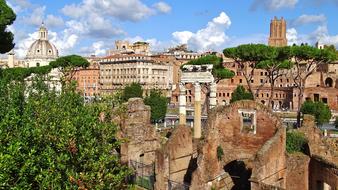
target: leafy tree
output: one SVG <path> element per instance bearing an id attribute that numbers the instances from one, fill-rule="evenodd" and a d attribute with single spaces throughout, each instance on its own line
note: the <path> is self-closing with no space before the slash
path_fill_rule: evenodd
<path id="1" fill-rule="evenodd" d="M 98 116 L 103 110 L 95 104 L 89 105 L 84 105 L 81 96 L 75 92 L 75 87 L 69 83 L 59 95 L 45 85 L 44 80 L 37 75 L 28 89 L 24 82 L 18 81 L 8 83 L 0 80 L 0 134 L 0 189 L 121 189 L 125 188 L 123 181 L 130 171 L 120 164 L 118 156 L 113 154 L 113 150 L 118 147 L 120 142 L 115 139 L 116 126 L 109 121 L 99 121 Z M 27 91 L 30 96 L 25 96 Z"/>
<path id="2" fill-rule="evenodd" d="M 287 132 L 286 135 L 286 149 L 288 153 L 290 153 L 301 152 L 306 153 L 306 146 L 308 141 L 304 135 L 303 133 L 297 132 Z"/>
<path id="3" fill-rule="evenodd" d="M 234 91 L 231 98 L 230 103 L 231 103 L 242 100 L 253 100 L 253 96 L 251 92 L 246 91 L 246 90 L 243 86 L 239 85 Z"/>
<path id="4" fill-rule="evenodd" d="M 182 66 L 181 68 L 183 68 L 184 65 L 201 65 L 212 64 L 213 66 L 213 68 L 212 73 L 215 79 L 216 83 L 223 79 L 231 78 L 234 76 L 234 72 L 228 69 L 223 66 L 223 59 L 214 55 L 206 55 L 208 56 L 204 56 L 198 59 L 192 60 Z"/>
<path id="5" fill-rule="evenodd" d="M 332 115 L 331 116 L 331 111 L 327 104 L 322 103 L 324 102 L 319 102 L 305 101 L 302 106 L 301 108 L 301 112 L 304 114 L 310 114 L 314 116 L 317 123 L 317 124 L 321 125 L 324 123 L 329 121 Z"/>
<path id="6" fill-rule="evenodd" d="M 301 106 L 304 100 L 304 91 L 308 77 L 312 75 L 317 69 L 319 67 L 324 64 L 327 64 L 337 59 L 336 53 L 329 49 L 319 49 L 306 45 L 300 46 L 292 46 L 290 53 L 290 61 L 292 61 L 295 67 L 291 71 L 291 75 L 293 79 L 294 84 L 298 91 L 298 98 L 297 121 L 297 127 L 300 127 L 300 120 Z"/>
<path id="7" fill-rule="evenodd" d="M 12 9 L 7 5 L 5 0 L 0 0 L 0 53 L 2 54 L 8 52 L 13 49 L 15 44 L 13 42 L 13 34 L 9 31 L 7 30 L 7 26 L 12 25 L 16 18 L 16 16 Z"/>
<path id="8" fill-rule="evenodd" d="M 269 79 L 270 85 L 270 94 L 269 98 L 268 107 L 270 107 L 272 100 L 274 96 L 274 91 L 275 83 L 277 79 L 286 74 L 288 70 L 286 69 L 290 69 L 292 68 L 292 64 L 293 63 L 288 60 L 290 56 L 290 48 L 288 47 L 269 47 L 267 52 L 265 53 L 268 55 L 266 60 L 260 61 L 262 62 L 257 63 L 256 68 L 265 70 L 268 74 L 266 79 Z M 266 80 L 260 85 L 262 86 L 268 81 Z"/>
<path id="9" fill-rule="evenodd" d="M 255 91 L 252 86 L 251 82 L 254 76 L 254 73 L 257 68 L 257 64 L 263 61 L 271 59 L 271 47 L 267 46 L 263 44 L 243 44 L 245 45 L 240 45 L 236 47 L 224 49 L 223 54 L 227 57 L 233 59 L 237 65 L 238 69 L 242 74 L 245 78 L 248 89 L 254 96 L 253 95 L 254 101 L 259 91 L 262 86 Z"/>
<path id="10" fill-rule="evenodd" d="M 150 106 L 151 108 L 151 119 L 152 121 L 156 121 L 163 120 L 165 117 L 167 111 L 167 107 L 168 101 L 166 97 L 161 95 L 163 94 L 158 90 L 151 90 L 150 95 L 144 98 L 144 100 L 145 104 Z"/>
<path id="11" fill-rule="evenodd" d="M 90 64 L 86 59 L 80 56 L 76 55 L 69 55 L 67 56 L 61 57 L 52 62 L 51 61 L 49 65 L 54 68 L 58 68 L 61 73 L 62 73 L 64 78 L 62 80 L 63 83 L 68 82 L 70 82 L 75 74 L 77 69 L 81 67 L 84 68 L 88 67 Z"/>
<path id="12" fill-rule="evenodd" d="M 131 98 L 139 97 L 142 98 L 143 92 L 142 86 L 138 83 L 133 83 L 125 87 L 122 93 L 122 100 L 126 102 L 127 101 Z"/>

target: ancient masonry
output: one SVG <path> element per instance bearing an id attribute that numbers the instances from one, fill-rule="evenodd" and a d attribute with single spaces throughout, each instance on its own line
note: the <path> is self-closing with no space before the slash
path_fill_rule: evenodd
<path id="1" fill-rule="evenodd" d="M 268 41 L 269 46 L 273 46 L 278 47 L 287 46 L 286 29 L 286 22 L 283 17 L 280 20 L 275 17 L 273 18 L 275 19 L 271 20 L 270 27 L 270 32 L 269 43 Z"/>

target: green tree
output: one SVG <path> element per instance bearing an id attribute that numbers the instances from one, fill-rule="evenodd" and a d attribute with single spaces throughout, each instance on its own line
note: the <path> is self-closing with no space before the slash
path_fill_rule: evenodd
<path id="1" fill-rule="evenodd" d="M 76 55 L 67 55 L 69 56 L 60 57 L 54 61 L 50 62 L 50 64 L 49 65 L 54 68 L 58 68 L 58 69 L 63 75 L 62 81 L 63 83 L 68 82 L 70 82 L 75 74 L 78 68 L 87 68 L 90 64 L 86 59 L 80 56 Z"/>
<path id="2" fill-rule="evenodd" d="M 267 59 L 257 63 L 256 68 L 265 70 L 268 74 L 261 86 L 262 88 L 267 81 L 268 80 L 270 84 L 270 94 L 268 103 L 268 107 L 270 107 L 272 100 L 274 96 L 275 82 L 282 76 L 287 74 L 288 70 L 292 68 L 292 64 L 293 63 L 288 60 L 290 56 L 290 47 L 269 47 L 265 53 L 268 55 L 266 57 Z"/>
<path id="3" fill-rule="evenodd" d="M 302 106 L 301 108 L 301 112 L 304 114 L 309 114 L 314 116 L 316 121 L 318 125 L 321 125 L 329 121 L 332 115 L 331 112 L 330 108 L 325 104 L 323 102 L 319 102 L 305 101 Z"/>
<path id="4" fill-rule="evenodd" d="M 297 127 L 300 127 L 301 107 L 304 100 L 304 90 L 306 85 L 306 81 L 321 65 L 329 63 L 337 59 L 336 52 L 329 49 L 319 49 L 306 45 L 299 46 L 292 46 L 290 53 L 290 61 L 292 61 L 294 65 L 293 69 L 291 71 L 291 75 L 293 79 L 294 84 L 298 91 L 298 98 L 297 119 Z"/>
<path id="5" fill-rule="evenodd" d="M 297 132 L 287 132 L 286 135 L 286 149 L 288 153 L 290 153 L 301 152 L 306 153 L 306 146 L 308 142 L 308 141 L 304 135 L 303 133 Z"/>
<path id="6" fill-rule="evenodd" d="M 109 120 L 99 122 L 98 115 L 105 110 L 95 104 L 83 105 L 83 98 L 76 92 L 74 85 L 68 84 L 60 94 L 51 90 L 45 85 L 44 80 L 37 75 L 31 86 L 27 87 L 24 82 L 14 81 L 9 83 L 0 80 L 0 128 L 0 189 L 122 189 L 126 188 L 123 182 L 125 178 L 130 173 L 129 169 L 121 165 L 118 156 L 112 153 L 119 147 L 120 142 L 116 140 L 115 134 L 117 129 Z M 29 96 L 24 95 L 28 92 Z"/>
<path id="7" fill-rule="evenodd" d="M 142 86 L 138 83 L 131 83 L 131 84 L 125 87 L 122 93 L 122 100 L 126 102 L 127 101 L 131 98 L 133 98 L 137 97 L 142 98 L 143 96 L 143 91 Z"/>
<path id="8" fill-rule="evenodd" d="M 226 79 L 231 78 L 234 76 L 234 72 L 228 69 L 223 66 L 223 59 L 214 55 L 206 55 L 208 56 L 204 56 L 198 59 L 192 60 L 185 64 L 181 66 L 181 70 L 182 69 L 184 65 L 203 65 L 212 64 L 213 66 L 213 68 L 212 73 L 215 79 L 216 83 L 223 79 Z"/>
<path id="9" fill-rule="evenodd" d="M 253 100 L 253 96 L 251 92 L 246 91 L 246 89 L 242 86 L 241 85 L 237 86 L 237 87 L 232 94 L 230 102 L 231 103 L 242 100 Z"/>
<path id="10" fill-rule="evenodd" d="M 228 48 L 224 49 L 223 53 L 225 57 L 233 59 L 237 65 L 238 70 L 242 75 L 245 79 L 248 89 L 254 96 L 253 95 L 254 101 L 260 89 L 263 85 L 262 85 L 258 88 L 255 90 L 252 85 L 252 81 L 254 76 L 254 73 L 257 68 L 257 64 L 263 61 L 268 60 L 272 58 L 271 49 L 272 48 L 263 44 L 243 44 L 245 45 L 240 45 L 236 47 Z"/>
<path id="11" fill-rule="evenodd" d="M 15 44 L 13 42 L 13 38 L 14 40 L 13 34 L 9 31 L 7 30 L 7 26 L 12 25 L 16 18 L 16 16 L 12 9 L 7 5 L 5 0 L 0 0 L 0 53 L 2 54 L 8 52 L 14 48 Z"/>
<path id="12" fill-rule="evenodd" d="M 167 107 L 168 101 L 166 97 L 162 95 L 162 93 L 158 90 L 151 90 L 150 95 L 144 98 L 144 102 L 145 104 L 150 106 L 151 108 L 151 120 L 154 122 L 164 119 L 167 111 Z"/>

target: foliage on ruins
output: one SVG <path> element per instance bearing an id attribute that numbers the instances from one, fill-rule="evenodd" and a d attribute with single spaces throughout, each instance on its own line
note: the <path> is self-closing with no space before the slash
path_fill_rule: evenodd
<path id="1" fill-rule="evenodd" d="M 122 99 L 125 103 L 126 102 L 131 98 L 135 98 L 137 97 L 142 98 L 143 96 L 143 91 L 142 86 L 138 83 L 131 83 L 131 84 L 125 87 L 122 93 Z"/>
<path id="2" fill-rule="evenodd" d="M 159 121 L 164 119 L 167 111 L 167 107 L 168 101 L 166 97 L 162 95 L 162 93 L 158 90 L 151 90 L 150 95 L 144 98 L 144 102 L 145 104 L 150 106 L 151 108 L 151 120 L 154 122 Z"/>
<path id="3" fill-rule="evenodd" d="M 113 153 L 115 148 L 119 147 L 120 142 L 115 140 L 116 126 L 112 124 L 109 119 L 105 121 L 99 121 L 99 113 L 106 111 L 95 104 L 89 105 L 84 105 L 83 99 L 75 90 L 75 86 L 68 84 L 60 94 L 48 88 L 41 76 L 35 76 L 32 85 L 28 86 L 23 82 L 18 81 L 9 83 L 0 79 L 0 128 L 0 180 L 1 188 L 8 189 L 110 189 L 119 189 L 124 188 L 123 180 L 131 172 L 120 164 L 118 156 Z"/>
<path id="4" fill-rule="evenodd" d="M 201 65 L 212 64 L 213 66 L 213 68 L 212 73 L 215 78 L 216 83 L 217 82 L 223 79 L 231 78 L 234 76 L 234 72 L 228 69 L 223 66 L 223 59 L 214 55 L 206 55 L 208 56 L 204 56 L 198 59 L 192 60 L 185 64 L 186 65 Z"/>
<path id="5" fill-rule="evenodd" d="M 291 131 L 286 133 L 286 151 L 289 153 L 294 153 L 299 152 L 306 153 L 306 146 L 308 141 L 303 133 L 294 131 Z"/>
<path id="6" fill-rule="evenodd" d="M 14 37 L 12 32 L 8 31 L 8 29 L 7 27 L 12 24 L 15 20 L 16 19 L 16 15 L 11 8 L 7 5 L 5 0 L 0 0 L 0 45 L 0 54 L 8 52 L 13 49 L 15 44 L 13 42 Z"/>
<path id="7" fill-rule="evenodd" d="M 217 149 L 217 157 L 219 161 L 221 161 L 224 155 L 224 152 L 221 146 L 218 146 Z"/>
<path id="8" fill-rule="evenodd" d="M 314 116 L 316 121 L 318 125 L 321 125 L 329 121 L 332 115 L 331 112 L 330 108 L 325 104 L 323 102 L 319 102 L 305 101 L 302 106 L 301 108 L 301 112 L 304 114 L 309 114 Z"/>
<path id="9" fill-rule="evenodd" d="M 230 102 L 231 103 L 242 100 L 253 100 L 253 96 L 251 92 L 247 91 L 243 86 L 240 85 L 238 86 L 237 87 L 232 94 L 232 96 Z"/>

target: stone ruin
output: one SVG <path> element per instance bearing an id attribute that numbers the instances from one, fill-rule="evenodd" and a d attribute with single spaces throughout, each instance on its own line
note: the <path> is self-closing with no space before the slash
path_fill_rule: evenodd
<path id="1" fill-rule="evenodd" d="M 321 152 L 317 150 L 326 150 L 315 146 L 324 146 L 325 144 L 318 143 L 321 137 L 313 128 L 303 128 L 309 139 L 317 143 L 310 144 L 309 150 L 312 151 L 311 156 L 301 155 L 287 155 L 285 150 L 286 132 L 279 118 L 263 105 L 252 101 L 244 101 L 236 102 L 228 106 L 220 106 L 212 109 L 208 117 L 208 123 L 200 139 L 194 138 L 190 127 L 181 125 L 173 130 L 170 136 L 165 137 L 158 134 L 154 126 L 150 125 L 150 107 L 145 105 L 140 97 L 129 100 L 124 106 L 124 114 L 117 117 L 113 120 L 120 124 L 119 138 L 123 140 L 120 153 L 122 162 L 128 164 L 134 168 L 135 172 L 139 173 L 139 167 L 134 167 L 131 160 L 154 166 L 145 171 L 143 168 L 141 173 L 148 172 L 152 183 L 152 189 L 164 190 L 183 189 L 251 189 L 255 190 L 262 189 L 266 190 L 299 189 L 316 189 L 320 181 L 324 190 L 335 190 L 338 185 L 338 169 L 333 159 L 337 158 L 334 152 L 328 151 Z M 304 123 L 312 122 L 305 117 Z M 328 155 L 331 160 L 318 154 Z"/>
<path id="2" fill-rule="evenodd" d="M 204 138 L 199 145 L 197 164 L 197 169 L 193 172 L 191 184 L 191 189 L 251 189 L 261 189 L 260 186 L 269 186 L 277 188 L 285 188 L 285 171 L 286 167 L 285 152 L 285 128 L 283 128 L 279 118 L 270 111 L 263 105 L 250 101 L 242 101 L 226 106 L 222 106 L 218 107 L 211 112 L 208 117 L 208 122 Z"/>

